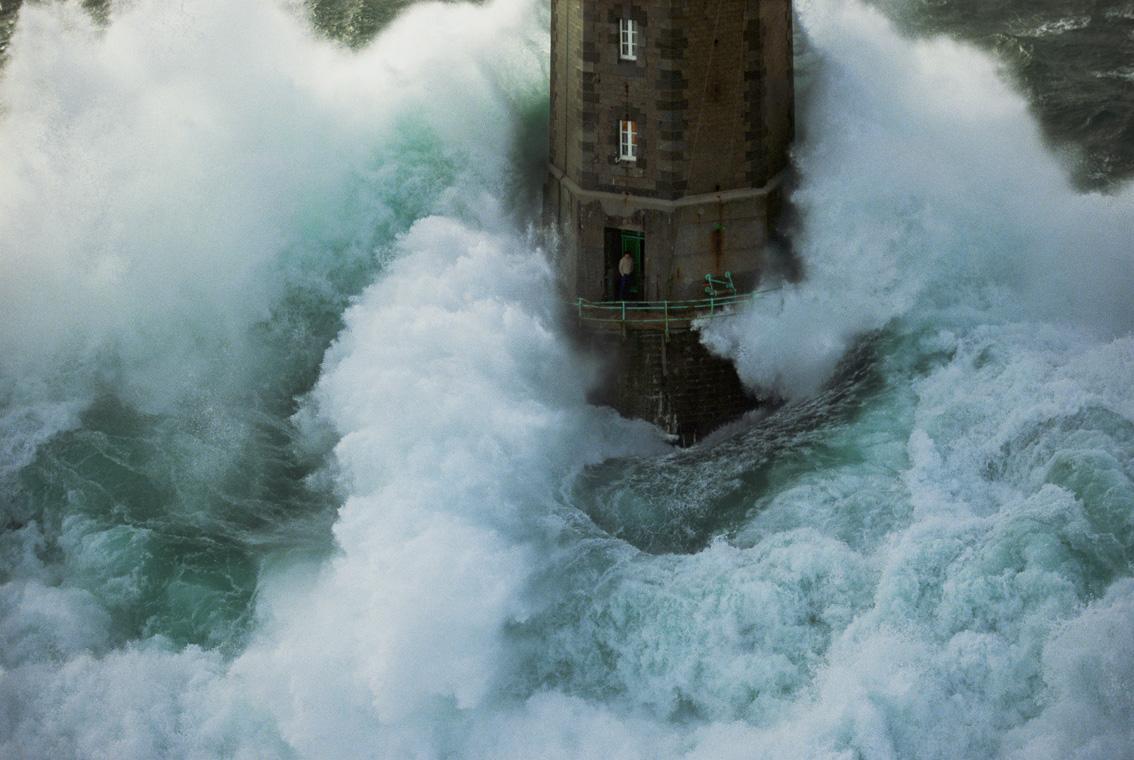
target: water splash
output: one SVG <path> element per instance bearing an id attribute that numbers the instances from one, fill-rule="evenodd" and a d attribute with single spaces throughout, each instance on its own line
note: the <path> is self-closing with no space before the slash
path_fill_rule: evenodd
<path id="1" fill-rule="evenodd" d="M 452 757 L 1013 757 L 1045 752 L 1102 758 L 1130 756 L 1124 690 L 1130 659 L 1134 412 L 1127 384 L 1134 367 L 1129 306 L 1118 297 L 1132 276 L 1119 234 L 1130 217 L 1130 195 L 1076 196 L 991 61 L 946 39 L 912 44 L 859 4 L 811 2 L 800 17 L 825 62 L 813 86 L 799 197 L 810 276 L 774 309 L 758 310 L 714 338 L 736 352 L 748 378 L 825 390 L 786 406 L 768 426 L 774 441 L 669 459 L 690 480 L 728 464 L 731 486 L 697 501 L 648 461 L 665 449 L 653 431 L 583 403 L 591 372 L 564 346 L 546 264 L 505 210 L 514 93 L 542 87 L 546 14 L 540 3 L 504 0 L 480 8 L 423 6 L 356 57 L 299 42 L 300 60 L 337 59 L 306 107 L 332 109 L 393 157 L 426 124 L 434 147 L 450 156 L 437 196 L 397 214 L 403 234 L 384 248 L 385 269 L 343 315 L 343 327 L 296 419 L 298 442 L 332 441 L 334 490 L 342 495 L 331 558 L 268 554 L 259 575 L 253 632 L 237 654 L 151 637 L 119 642 L 103 601 L 74 581 L 84 570 L 128 584 L 129 576 L 99 571 L 103 548 L 78 528 L 64 563 L 44 564 L 30 521 L 0 555 L 22 577 L 3 586 L 4 637 L 15 642 L 0 678 L 0 751 L 10 755 Z M 700 516 L 727 499 L 729 519 L 707 524 L 687 554 L 645 554 L 591 522 L 580 506 L 618 518 L 620 500 L 658 508 L 679 524 L 683 506 Z M 827 379 L 848 345 L 864 330 L 872 335 L 869 388 L 857 371 Z M 370 187 L 385 209 L 397 206 L 396 178 L 418 177 L 391 157 Z M 301 24 L 263 9 L 262 34 L 305 40 Z M 463 120 L 430 99 L 439 88 L 461 99 Z M 1061 257 L 1071 243 L 1092 255 L 1089 268 Z M 342 222 L 389 234 L 364 214 Z M 177 18 L 177 11 L 152 5 L 150 20 Z"/>

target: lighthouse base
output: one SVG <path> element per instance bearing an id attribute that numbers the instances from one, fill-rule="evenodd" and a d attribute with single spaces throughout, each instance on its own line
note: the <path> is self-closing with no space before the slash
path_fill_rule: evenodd
<path id="1" fill-rule="evenodd" d="M 696 331 L 688 328 L 675 330 L 641 329 L 625 326 L 620 329 L 607 330 L 583 328 L 585 341 L 605 360 L 606 376 L 593 396 L 594 402 L 611 406 L 625 416 L 648 420 L 670 433 L 681 446 L 690 446 L 720 427 L 758 406 L 759 401 L 744 388 L 731 361 L 713 355 L 703 346 Z"/>

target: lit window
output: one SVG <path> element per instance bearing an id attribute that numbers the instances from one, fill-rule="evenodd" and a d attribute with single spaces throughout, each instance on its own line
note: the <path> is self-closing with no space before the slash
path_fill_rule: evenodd
<path id="1" fill-rule="evenodd" d="M 627 161 L 631 162 L 636 161 L 637 155 L 638 129 L 635 121 L 625 120 L 620 120 L 620 126 L 619 159 L 622 161 Z"/>
<path id="2" fill-rule="evenodd" d="M 637 60 L 638 38 L 638 30 L 636 21 L 632 19 L 620 19 L 620 58 L 623 60 Z"/>

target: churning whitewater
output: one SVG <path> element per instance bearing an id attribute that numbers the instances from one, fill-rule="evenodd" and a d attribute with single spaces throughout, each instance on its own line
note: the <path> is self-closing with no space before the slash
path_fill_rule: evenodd
<path id="1" fill-rule="evenodd" d="M 907 39 L 878 11 L 852 0 L 796 1 L 802 137 L 795 151 L 796 246 L 806 277 L 703 332 L 707 345 L 736 361 L 743 379 L 788 401 L 689 451 L 674 451 L 657 430 L 586 402 L 599 370 L 570 347 L 554 282 L 555 250 L 541 249 L 535 224 L 547 115 L 548 8 L 539 0 L 413 5 L 358 51 L 320 38 L 300 7 L 263 0 L 115 4 L 102 24 L 73 3 L 22 6 L 0 78 L 0 752 L 2 757 L 598 758 L 1134 758 L 1134 249 L 1134 190 L 1080 193 L 993 57 L 948 38 Z"/>

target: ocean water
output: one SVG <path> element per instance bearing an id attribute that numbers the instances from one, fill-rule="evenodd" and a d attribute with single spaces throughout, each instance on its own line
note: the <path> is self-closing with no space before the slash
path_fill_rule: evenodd
<path id="1" fill-rule="evenodd" d="M 570 348 L 536 216 L 547 119 L 548 6 L 535 0 L 410 5 L 138 0 L 91 13 L 76 4 L 25 4 L 14 17 L 0 88 L 0 757 L 30 758 L 1091 758 L 1134 758 L 1134 247 L 1134 190 L 1124 180 L 1131 145 L 1119 128 L 1134 81 L 1109 74 L 1080 113 L 1116 113 L 1075 134 L 1050 114 L 1087 95 L 1036 75 L 1002 39 L 1048 40 L 1093 30 L 1099 54 L 1066 78 L 1121 69 L 1131 18 L 1118 3 L 1069 12 L 999 5 L 979 22 L 961 5 L 797 1 L 800 139 L 794 151 L 793 235 L 806 277 L 703 334 L 753 384 L 788 398 L 782 409 L 744 420 L 697 448 L 674 451 L 656 430 L 585 402 L 598 371 Z"/>
<path id="2" fill-rule="evenodd" d="M 1026 2 L 963 0 L 932 2 L 901 0 L 874 0 L 907 32 L 917 34 L 947 33 L 996 53 L 1014 84 L 1028 96 L 1029 102 L 1053 148 L 1062 153 L 1069 171 L 1079 187 L 1100 189 L 1134 173 L 1134 88 L 1130 88 L 1130 65 L 1134 57 L 1134 5 L 1124 0 L 1033 0 Z"/>

